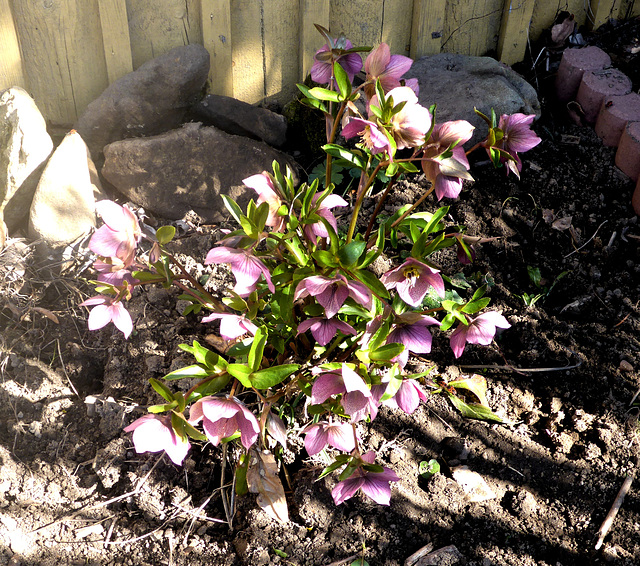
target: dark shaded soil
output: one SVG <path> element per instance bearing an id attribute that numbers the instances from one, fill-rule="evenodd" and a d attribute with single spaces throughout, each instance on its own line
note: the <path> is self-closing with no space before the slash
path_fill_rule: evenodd
<path id="1" fill-rule="evenodd" d="M 525 565 L 640 564 L 640 496 L 634 483 L 600 552 L 593 551 L 598 530 L 626 476 L 636 471 L 639 441 L 638 413 L 629 406 L 640 385 L 640 225 L 630 206 L 633 184 L 614 166 L 615 149 L 604 148 L 591 129 L 573 124 L 546 93 L 552 78 L 537 73 L 544 115 L 534 128 L 544 141 L 527 155 L 521 181 L 495 170 L 478 154 L 472 170 L 476 180 L 465 187 L 460 200 L 451 203 L 449 221 L 466 225 L 470 235 L 494 239 L 476 248 L 477 261 L 463 270 L 466 279 L 491 282 L 491 302 L 513 325 L 489 348 L 470 347 L 455 361 L 444 336 L 435 336 L 433 356 L 412 363 L 435 365 L 434 375 L 484 374 L 488 382 L 491 408 L 512 424 L 500 425 L 462 419 L 443 398 L 433 397 L 411 416 L 383 409 L 372 425 L 361 430 L 365 442 L 402 478 L 393 488 L 389 509 L 358 496 L 335 508 L 329 493 L 336 479 L 315 480 L 323 462 L 304 460 L 300 442 L 293 437 L 286 467 L 290 478 L 287 495 L 292 523 L 276 524 L 256 506 L 252 494 L 238 501 L 232 530 L 226 522 L 219 485 L 228 485 L 231 468 L 222 479 L 219 449 L 193 449 L 182 469 L 155 454 L 136 454 L 123 428 L 158 399 L 146 381 L 191 362 L 177 345 L 205 339 L 211 329 L 198 324 L 196 317 L 181 317 L 175 293 L 161 289 L 146 290 L 130 304 L 137 330 L 126 343 L 112 326 L 92 334 L 86 330 L 86 312 L 77 306 L 87 294 L 86 272 L 54 280 L 11 259 L 11 247 L 0 256 L 4 280 L 2 288 L 0 378 L 0 565 L 107 564 L 324 565 L 353 562 L 364 551 L 369 565 L 400 565 L 419 548 L 455 545 L 464 558 L 460 565 Z M 479 473 L 494 495 L 477 503 L 445 469 L 424 486 L 418 484 L 418 463 L 432 458 Z M 215 229 L 192 229 L 176 243 L 176 251 L 201 260 L 215 240 Z M 394 206 L 419 196 L 426 186 L 419 178 L 395 191 Z M 214 281 L 222 289 L 231 281 L 224 267 L 214 267 Z M 445 269 L 455 266 L 454 258 L 444 252 L 438 259 Z M 527 268 L 539 268 L 542 280 L 536 288 Z M 524 294 L 542 295 L 531 307 L 524 304 Z"/>

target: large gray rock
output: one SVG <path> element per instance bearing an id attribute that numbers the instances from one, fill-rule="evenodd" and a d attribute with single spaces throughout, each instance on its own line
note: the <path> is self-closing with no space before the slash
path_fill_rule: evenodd
<path id="1" fill-rule="evenodd" d="M 261 108 L 233 98 L 219 95 L 208 95 L 193 107 L 190 113 L 194 120 L 205 124 L 214 126 L 230 134 L 245 136 L 262 141 L 274 147 L 280 148 L 286 143 L 287 125 L 286 118 L 265 108 Z"/>
<path id="2" fill-rule="evenodd" d="M 492 107 L 497 115 L 519 113 L 540 115 L 540 106 L 535 89 L 509 67 L 489 57 L 476 57 L 445 53 L 440 54 L 423 57 L 415 61 L 404 78 L 418 78 L 420 90 L 419 97 L 420 104 L 427 107 L 436 102 L 436 121 L 440 123 L 450 120 L 466 120 L 476 127 L 473 138 L 469 141 L 469 147 L 486 137 L 487 128 L 486 123 L 474 113 L 474 106 L 489 117 Z"/>
<path id="3" fill-rule="evenodd" d="M 45 162 L 54 147 L 46 128 L 46 123 L 34 101 L 25 90 L 19 87 L 12 87 L 0 93 L 0 222 L 3 216 L 9 230 L 13 230 L 28 214 L 32 198 Z"/>
<path id="4" fill-rule="evenodd" d="M 115 142 L 105 147 L 105 161 L 102 174 L 106 180 L 135 203 L 163 218 L 180 219 L 192 209 L 207 223 L 219 222 L 229 216 L 220 195 L 225 194 L 238 201 L 243 209 L 250 198 L 256 198 L 256 193 L 243 185 L 241 180 L 265 170 L 271 171 L 274 159 L 279 162 L 283 170 L 288 163 L 295 171 L 296 166 L 289 156 L 270 147 L 262 142 L 228 134 L 214 127 L 203 127 L 197 123 L 190 123 L 177 130 L 147 138 L 136 138 Z"/>
<path id="5" fill-rule="evenodd" d="M 143 64 L 135 71 L 126 75 L 113 83 L 92 103 L 78 120 L 75 127 L 87 144 L 94 159 L 99 162 L 104 146 L 115 141 L 133 137 L 155 135 L 176 128 L 181 124 L 186 112 L 200 97 L 209 72 L 210 60 L 208 51 L 200 45 L 188 45 L 175 48 L 165 54 Z"/>
<path id="6" fill-rule="evenodd" d="M 52 254 L 56 256 L 65 246 L 74 242 L 90 232 L 96 225 L 95 205 L 96 199 L 100 197 L 101 189 L 96 170 L 89 154 L 87 146 L 78 133 L 72 130 L 63 140 L 53 153 L 43 172 L 35 192 L 31 206 L 29 221 L 29 237 L 38 241 L 38 252 L 41 257 Z"/>

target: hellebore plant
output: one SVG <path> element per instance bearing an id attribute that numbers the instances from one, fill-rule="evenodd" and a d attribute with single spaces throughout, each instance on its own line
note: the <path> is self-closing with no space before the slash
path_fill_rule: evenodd
<path id="1" fill-rule="evenodd" d="M 89 246 L 97 255 L 97 295 L 82 304 L 92 307 L 88 328 L 97 330 L 112 321 L 128 338 L 134 326 L 124 305 L 138 286 L 152 284 L 179 286 L 191 312 L 207 324 L 217 324 L 225 345 L 217 353 L 196 342 L 179 346 L 194 357 L 196 363 L 149 382 L 164 401 L 129 426 L 137 452 L 165 451 L 176 465 L 183 462 L 192 441 L 221 445 L 237 447 L 234 485 L 237 492 L 256 491 L 259 504 L 276 519 L 286 518 L 286 502 L 274 458 L 288 442 L 285 422 L 298 423 L 309 456 L 328 451 L 332 459 L 321 477 L 343 468 L 331 495 L 339 505 L 360 491 L 380 504 L 388 505 L 396 473 L 375 463 L 374 452 L 363 452 L 357 428 L 375 419 L 382 404 L 412 414 L 431 392 L 445 395 L 464 415 L 502 422 L 490 409 L 485 398 L 486 383 L 480 375 L 449 382 L 427 379 L 428 371 L 411 375 L 409 354 L 423 356 L 431 352 L 435 329 L 448 334 L 454 357 L 461 356 L 467 344 L 490 345 L 498 330 L 511 326 L 501 313 L 485 310 L 489 301 L 482 286 L 466 300 L 449 287 L 450 277 L 429 258 L 436 252 L 451 246 L 462 263 L 472 262 L 475 254 L 461 226 L 447 224 L 448 206 L 429 212 L 415 210 L 434 191 L 437 199 L 458 198 L 465 180 L 471 180 L 465 144 L 474 130 L 467 121 L 435 122 L 435 109 L 419 105 L 416 85 L 402 78 L 412 60 L 391 54 L 384 43 L 371 50 L 364 63 L 366 78 L 358 87 L 352 83 L 362 64 L 358 47 L 318 26 L 327 44 L 317 52 L 311 78 L 322 86 L 299 86 L 303 102 L 323 113 L 327 122 L 326 179 L 330 181 L 332 163 L 354 170 L 360 182 L 350 204 L 329 181 L 322 187 L 318 179 L 295 186 L 292 173 L 274 162 L 273 171 L 254 174 L 243 182 L 257 194 L 244 211 L 229 197 L 222 197 L 237 226 L 207 253 L 205 264 L 228 264 L 236 284 L 220 301 L 170 253 L 175 228 L 160 227 L 151 238 L 140 226 L 132 210 L 112 202 L 99 203 L 99 212 L 106 224 L 94 233 Z M 529 129 L 533 118 L 520 115 L 497 117 L 492 112 L 487 139 L 477 145 L 490 153 L 493 163 L 519 175 L 522 165 L 519 155 L 541 141 Z M 387 219 L 377 215 L 397 180 L 423 171 L 431 186 L 415 203 L 403 206 Z M 382 178 L 386 184 L 365 230 L 358 227 L 362 203 Z M 386 272 L 376 276 L 369 268 L 384 253 L 395 262 Z M 334 215 L 337 209 L 350 212 L 347 226 L 341 226 Z M 170 381 L 190 379 L 189 386 L 172 391 Z M 356 101 L 365 98 L 365 115 L 360 114 Z M 350 145 L 338 144 L 339 133 Z"/>

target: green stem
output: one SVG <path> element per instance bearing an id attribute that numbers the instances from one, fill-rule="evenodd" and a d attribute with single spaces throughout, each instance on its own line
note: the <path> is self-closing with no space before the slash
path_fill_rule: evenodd
<path id="1" fill-rule="evenodd" d="M 399 170 L 390 181 L 387 186 L 376 207 L 370 219 L 365 235 L 364 240 L 366 241 L 369 237 L 378 214 L 380 211 L 391 189 L 395 184 L 396 181 L 400 174 Z"/>
<path id="2" fill-rule="evenodd" d="M 418 206 L 433 192 L 435 188 L 434 183 L 416 202 L 391 225 L 391 229 L 395 227 L 400 223 Z"/>
<path id="3" fill-rule="evenodd" d="M 359 189 L 357 199 L 352 212 L 352 215 L 346 239 L 347 244 L 352 240 L 355 230 L 360 209 L 365 196 L 375 180 L 378 173 L 382 167 L 388 165 L 388 161 L 381 161 L 376 167 L 373 173 L 369 177 L 365 185 Z"/>

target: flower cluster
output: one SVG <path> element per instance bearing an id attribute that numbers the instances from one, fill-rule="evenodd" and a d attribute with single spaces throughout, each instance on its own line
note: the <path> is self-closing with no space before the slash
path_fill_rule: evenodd
<path id="1" fill-rule="evenodd" d="M 360 490 L 379 504 L 390 504 L 390 483 L 400 480 L 393 471 L 375 463 L 375 453 L 363 451 L 357 427 L 375 419 L 383 406 L 412 414 L 430 394 L 446 394 L 459 409 L 467 404 L 455 391 L 466 388 L 476 395 L 486 417 L 499 421 L 487 405 L 482 385 L 425 379 L 427 373 L 411 374 L 410 354 L 421 357 L 430 354 L 435 332 L 446 334 L 455 359 L 462 355 L 467 345 L 489 345 L 509 323 L 500 312 L 485 310 L 489 302 L 484 286 L 464 298 L 449 289 L 447 275 L 429 258 L 435 252 L 453 246 L 461 263 L 469 263 L 476 257 L 461 227 L 447 225 L 448 206 L 428 213 L 415 210 L 432 192 L 437 200 L 459 198 L 465 180 L 472 180 L 465 145 L 471 138 L 474 128 L 464 119 L 437 123 L 433 111 L 419 104 L 417 81 L 403 78 L 412 64 L 409 58 L 392 54 L 384 42 L 372 49 L 364 61 L 365 81 L 357 87 L 352 82 L 362 68 L 361 50 L 343 37 L 335 38 L 318 26 L 327 43 L 317 52 L 310 77 L 321 86 L 309 88 L 299 84 L 304 102 L 324 113 L 327 123 L 325 186 L 318 179 L 296 187 L 291 172 L 274 163 L 273 172 L 256 173 L 243 181 L 255 194 L 244 212 L 232 199 L 222 197 L 238 228 L 228 233 L 206 254 L 205 264 L 227 264 L 236 283 L 222 301 L 210 294 L 168 251 L 175 229 L 162 226 L 152 238 L 143 233 L 131 209 L 106 201 L 97 208 L 105 224 L 92 237 L 89 248 L 98 256 L 96 263 L 98 295 L 82 303 L 91 307 L 88 323 L 92 331 L 112 322 L 128 338 L 134 325 L 124 305 L 137 285 L 176 283 L 190 304 L 185 313 L 205 313 L 200 322 L 215 324 L 225 345 L 218 354 L 195 342 L 180 347 L 194 356 L 196 364 L 170 372 L 166 380 L 193 379 L 191 389 L 171 390 L 163 381 L 151 379 L 151 386 L 165 400 L 128 426 L 137 452 L 165 452 L 174 463 L 182 464 L 193 441 L 218 444 L 237 441 L 245 453 L 256 456 L 239 459 L 237 472 L 251 478 L 253 465 L 261 477 L 268 472 L 260 453 L 287 443 L 286 426 L 277 413 L 290 414 L 298 391 L 305 395 L 305 413 L 314 417 L 300 427 L 309 457 L 327 449 L 335 458 L 322 475 L 342 469 L 331 495 L 339 505 Z M 522 165 L 519 155 L 541 141 L 529 128 L 534 117 L 519 115 L 497 117 L 492 114 L 487 138 L 477 146 L 488 150 L 495 164 L 519 175 Z M 399 177 L 422 172 L 431 186 L 417 202 L 402 208 L 388 219 L 377 216 L 386 195 Z M 330 184 L 332 161 L 353 169 L 360 179 L 351 204 Z M 362 202 L 381 179 L 388 184 L 366 230 L 357 231 Z M 376 277 L 369 267 L 384 253 L 395 261 L 387 271 Z M 349 212 L 349 227 L 339 225 L 336 212 Z M 363 115 L 354 102 L 362 95 L 365 99 Z M 144 238 L 151 240 L 148 252 L 141 250 Z M 352 145 L 336 144 L 340 136 Z"/>

